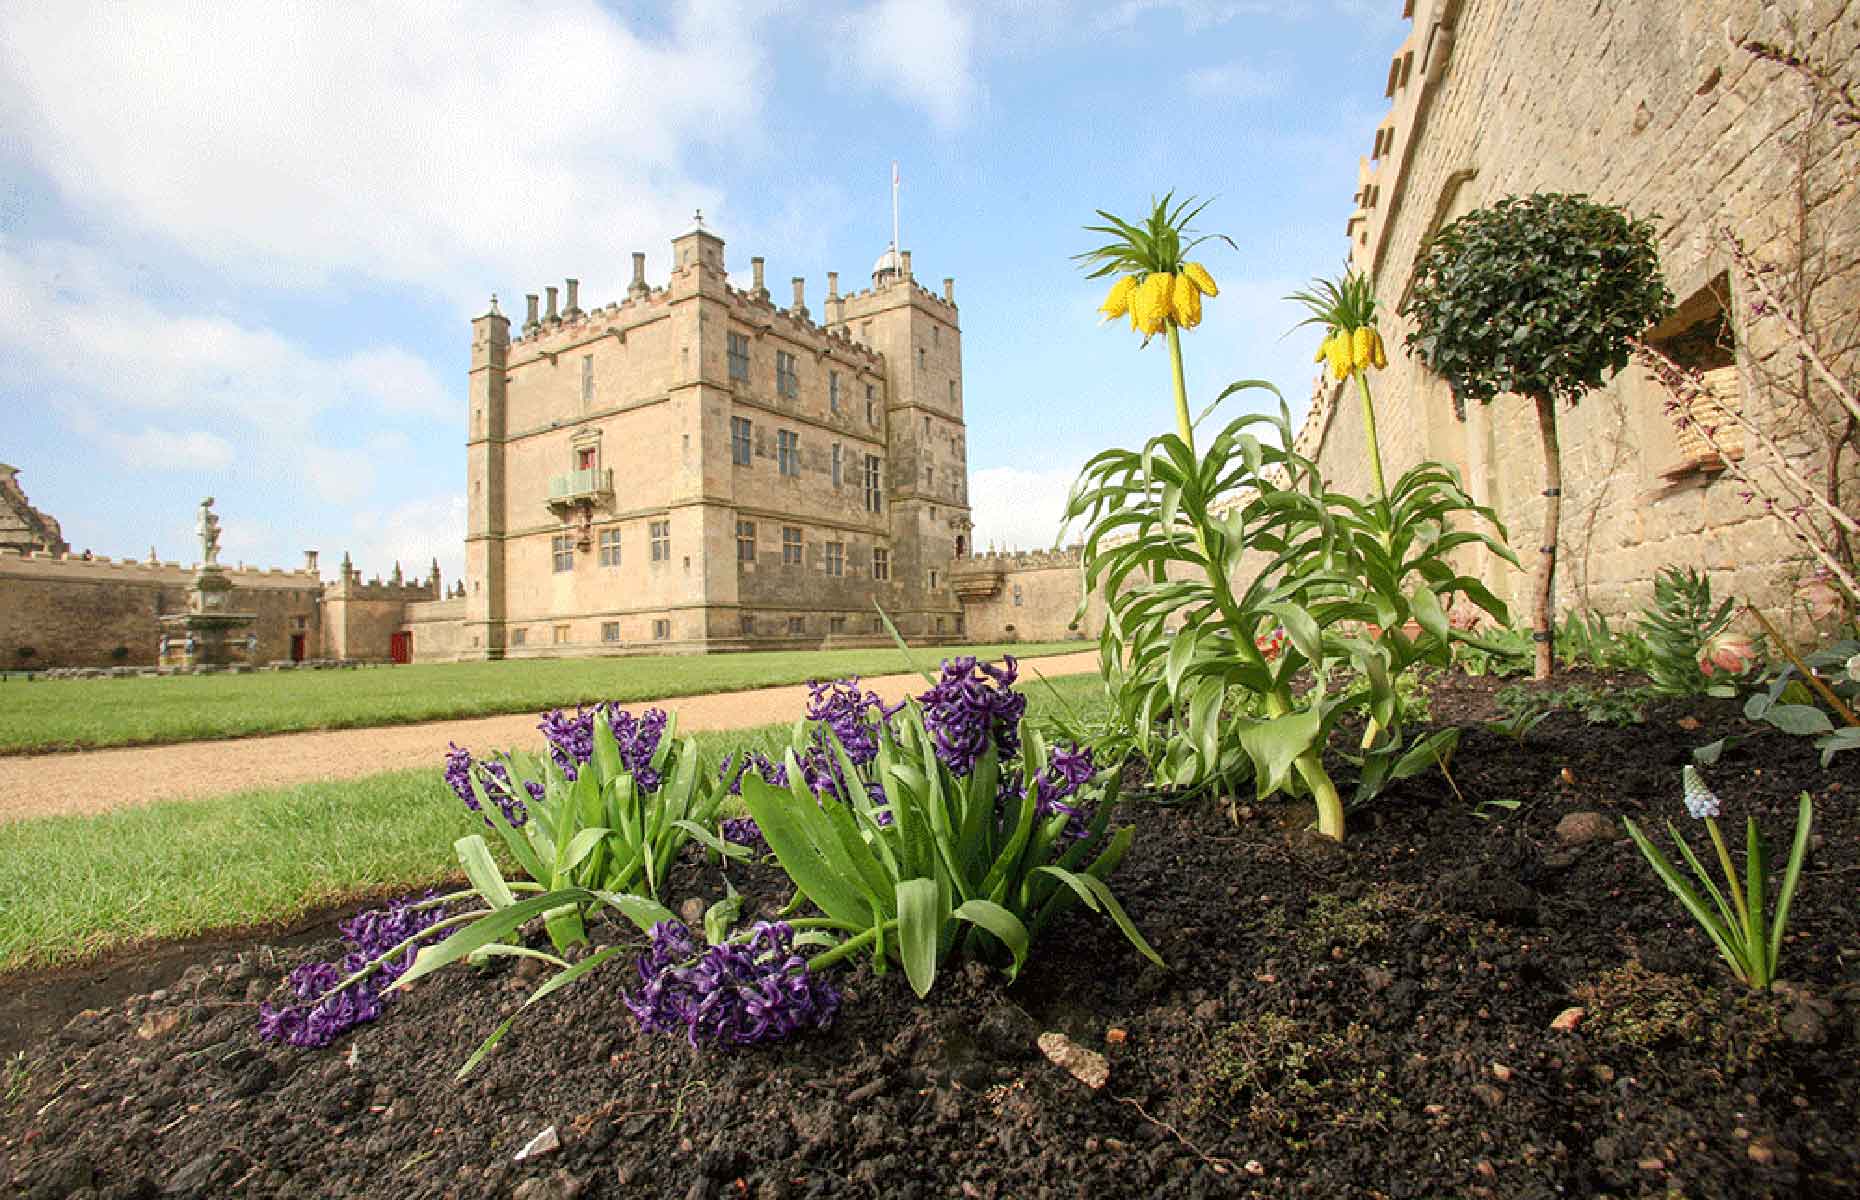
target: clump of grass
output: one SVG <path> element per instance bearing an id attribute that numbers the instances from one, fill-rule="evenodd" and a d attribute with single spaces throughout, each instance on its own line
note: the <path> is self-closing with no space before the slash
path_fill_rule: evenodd
<path id="1" fill-rule="evenodd" d="M 1718 1061 L 1728 1071 L 1749 1067 L 1788 1040 L 1781 1027 L 1782 1010 L 1769 996 L 1747 990 L 1708 990 L 1685 978 L 1652 971 L 1635 959 L 1570 988 L 1573 999 L 1587 1010 L 1582 1033 L 1595 1045 L 1632 1051 L 1654 1058 L 1659 1052 L 1684 1047 Z"/>
<path id="2" fill-rule="evenodd" d="M 1385 1067 L 1374 1062 L 1368 1027 L 1352 1022 L 1337 1032 L 1315 1029 L 1282 1014 L 1266 1013 L 1225 1027 L 1216 1034 L 1191 1093 L 1189 1108 L 1198 1118 L 1221 1112 L 1236 1127 L 1244 1124 L 1294 1141 L 1321 1140 L 1327 1130 L 1343 1127 L 1384 1128 L 1402 1104 Z"/>

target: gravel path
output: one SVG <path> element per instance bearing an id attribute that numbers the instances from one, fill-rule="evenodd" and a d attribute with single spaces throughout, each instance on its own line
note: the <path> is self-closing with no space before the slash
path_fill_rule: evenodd
<path id="1" fill-rule="evenodd" d="M 125 806 L 368 775 L 417 765 L 439 770 L 450 741 L 484 752 L 504 748 L 540 748 L 542 742 L 533 713 L 364 729 L 298 733 L 238 739 L 24 757 L 0 757 L 0 823 L 39 815 L 92 813 Z M 791 721 L 802 713 L 808 690 L 803 684 L 631 704 L 634 711 L 656 706 L 678 714 L 680 731 L 725 730 Z M 1096 650 L 1030 660 L 1026 667 L 1050 678 L 1097 670 Z M 924 679 L 914 673 L 865 679 L 865 685 L 890 702 L 923 689 Z"/>

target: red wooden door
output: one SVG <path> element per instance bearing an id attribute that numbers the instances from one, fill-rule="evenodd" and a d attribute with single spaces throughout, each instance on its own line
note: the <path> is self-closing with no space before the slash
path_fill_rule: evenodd
<path id="1" fill-rule="evenodd" d="M 290 659 L 294 662 L 303 662 L 305 655 L 306 634 L 291 634 L 290 649 Z"/>
<path id="2" fill-rule="evenodd" d="M 410 631 L 402 631 L 391 634 L 390 649 L 390 658 L 394 664 L 407 664 L 411 662 L 412 654 L 412 635 Z"/>

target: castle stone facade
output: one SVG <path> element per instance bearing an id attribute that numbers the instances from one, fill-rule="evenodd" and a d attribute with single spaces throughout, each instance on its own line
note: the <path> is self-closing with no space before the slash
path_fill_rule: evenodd
<path id="1" fill-rule="evenodd" d="M 1771 6 L 1748 0 L 1644 0 L 1616 5 L 1524 4 L 1492 0 L 1405 0 L 1413 29 L 1392 60 L 1388 76 L 1389 114 L 1375 130 L 1347 227 L 1354 268 L 1373 275 L 1391 366 L 1374 377 L 1382 451 L 1392 472 L 1429 457 L 1458 466 L 1472 495 L 1496 508 L 1525 558 L 1541 527 L 1541 452 L 1532 407 L 1512 396 L 1457 416 L 1446 384 L 1399 349 L 1411 326 L 1398 315 L 1424 242 L 1441 225 L 1509 194 L 1575 191 L 1659 220 L 1661 261 L 1679 312 L 1647 339 L 1707 374 L 1717 395 L 1763 424 L 1782 420 L 1798 396 L 1803 367 L 1769 322 L 1754 320 L 1719 230 L 1734 232 L 1792 296 L 1804 297 L 1809 324 L 1849 380 L 1860 350 L 1860 129 L 1814 116 L 1801 78 L 1732 44 L 1748 37 L 1791 47 L 1850 83 L 1860 54 L 1860 2 L 1835 0 Z M 1743 488 L 1712 455 L 1676 436 L 1662 392 L 1633 366 L 1559 416 L 1564 477 L 1557 607 L 1623 614 L 1648 602 L 1654 572 L 1669 562 L 1708 568 L 1718 594 L 1748 597 L 1784 610 L 1802 558 L 1780 522 L 1739 496 Z M 1335 486 L 1363 495 L 1369 482 L 1359 406 L 1337 386 L 1321 385 L 1298 443 Z M 1522 600 L 1528 576 L 1484 555 L 1473 566 L 1501 596 Z M 1782 450 L 1798 457 L 1812 452 L 1812 441 L 1783 438 Z"/>

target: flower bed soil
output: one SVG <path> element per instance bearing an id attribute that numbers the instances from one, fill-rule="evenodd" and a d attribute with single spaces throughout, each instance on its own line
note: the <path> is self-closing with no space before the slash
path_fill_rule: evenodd
<path id="1" fill-rule="evenodd" d="M 1114 886 L 1172 969 L 1152 968 L 1089 913 L 1059 923 L 1015 986 L 983 968 L 952 969 L 921 1004 L 897 974 L 845 973 L 846 1003 L 836 1027 L 775 1048 L 696 1053 L 680 1039 L 638 1037 L 616 993 L 632 972 L 610 968 L 534 1007 L 473 1077 L 455 1084 L 452 1071 L 534 984 L 523 964 L 443 972 L 327 1051 L 305 1051 L 257 1041 L 255 1009 L 306 950 L 220 949 L 186 970 L 174 987 L 79 1014 L 0 1076 L 0 1191 L 28 1196 L 761 1197 L 1481 1196 L 1853 1196 L 1860 1188 L 1860 825 L 1853 813 L 1860 755 L 1824 771 L 1805 742 L 1772 733 L 1733 751 L 1708 776 L 1723 799 L 1732 845 L 1749 810 L 1785 854 L 1798 790 L 1815 794 L 1818 828 L 1780 973 L 1800 989 L 1757 996 L 1733 981 L 1708 944 L 1613 823 L 1684 821 L 1677 776 L 1691 746 L 1748 729 L 1731 704 L 1656 705 L 1647 725 L 1615 730 L 1556 714 L 1520 744 L 1475 727 L 1454 761 L 1459 800 L 1438 774 L 1411 781 L 1353 820 L 1353 842 L 1339 850 L 1296 830 L 1293 810 L 1242 803 L 1237 827 L 1219 810 L 1130 806 L 1143 831 Z M 1096 1093 L 1041 1057 L 1035 1039 L 1050 1029 L 1107 1055 L 1110 1084 Z M 1498 680 L 1448 680 L 1434 693 L 1437 719 L 1490 717 Z M 670 888 L 674 900 L 721 893 L 717 870 L 689 859 Z M 731 876 L 760 905 L 783 900 L 780 874 L 760 867 Z M 516 1150 L 551 1125 L 560 1148 L 519 1163 Z M 1608 818 L 1582 831 L 1558 823 L 1581 810 Z M 1551 1027 L 1572 1006 L 1587 1010 L 1571 1032 Z"/>

